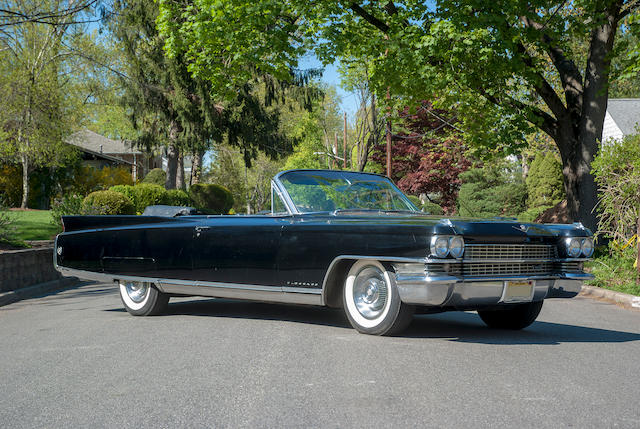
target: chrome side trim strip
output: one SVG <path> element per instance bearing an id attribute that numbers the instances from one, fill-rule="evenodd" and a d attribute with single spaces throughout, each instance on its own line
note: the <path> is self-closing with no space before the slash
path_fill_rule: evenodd
<path id="1" fill-rule="evenodd" d="M 323 305 L 320 289 L 311 290 L 304 288 L 297 288 L 274 286 L 253 285 L 229 283 L 196 281 L 121 275 L 104 273 L 98 273 L 82 270 L 60 267 L 54 264 L 56 270 L 66 276 L 74 276 L 79 278 L 107 283 L 111 283 L 118 280 L 146 282 L 154 283 L 162 292 L 189 295 L 271 302 L 313 305 Z"/>

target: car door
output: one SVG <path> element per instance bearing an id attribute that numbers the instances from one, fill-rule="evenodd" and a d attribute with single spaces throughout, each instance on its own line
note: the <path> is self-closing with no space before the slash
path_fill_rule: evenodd
<path id="1" fill-rule="evenodd" d="M 215 216 L 206 219 L 193 228 L 193 259 L 194 263 L 192 275 L 194 280 L 205 282 L 267 286 L 279 289 L 277 278 L 277 256 L 283 222 L 282 217 L 262 216 Z"/>

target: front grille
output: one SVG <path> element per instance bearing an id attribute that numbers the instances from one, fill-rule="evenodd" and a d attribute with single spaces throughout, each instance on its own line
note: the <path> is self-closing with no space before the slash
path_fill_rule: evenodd
<path id="1" fill-rule="evenodd" d="M 467 276 L 477 277 L 490 276 L 531 275 L 540 275 L 551 274 L 554 270 L 553 262 L 543 262 L 539 263 L 463 263 L 463 274 Z"/>
<path id="2" fill-rule="evenodd" d="M 552 245 L 524 244 L 519 244 L 473 245 L 465 245 L 464 260 L 471 260 L 509 259 L 553 259 L 557 258 L 557 251 L 556 246 Z"/>
<path id="3" fill-rule="evenodd" d="M 572 261 L 570 262 L 557 262 L 556 267 L 557 271 L 563 272 L 576 273 L 581 273 L 583 270 L 583 262 Z"/>

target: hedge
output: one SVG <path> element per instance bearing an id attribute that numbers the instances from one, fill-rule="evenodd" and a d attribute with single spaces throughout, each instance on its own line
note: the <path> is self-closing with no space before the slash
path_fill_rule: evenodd
<path id="1" fill-rule="evenodd" d="M 136 214 L 134 205 L 128 197 L 121 193 L 109 190 L 103 191 L 96 191 L 89 194 L 83 201 L 83 211 L 86 213 L 90 213 L 104 215 L 132 215 Z"/>
<path id="2" fill-rule="evenodd" d="M 227 214 L 232 207 L 234 202 L 233 196 L 229 190 L 222 186 L 214 184 L 193 184 L 190 189 L 190 194 L 191 200 L 195 207 L 204 213 L 213 214 Z"/>
<path id="3" fill-rule="evenodd" d="M 159 185 L 164 187 L 166 180 L 166 172 L 160 168 L 155 168 L 150 171 L 144 178 L 141 183 L 154 184 Z"/>
<path id="4" fill-rule="evenodd" d="M 168 198 L 168 192 L 161 186 L 153 184 L 142 183 L 134 186 L 124 185 L 113 186 L 110 190 L 120 193 L 128 197 L 132 201 L 135 208 L 135 212 L 142 213 L 147 206 L 162 204 L 167 204 Z"/>

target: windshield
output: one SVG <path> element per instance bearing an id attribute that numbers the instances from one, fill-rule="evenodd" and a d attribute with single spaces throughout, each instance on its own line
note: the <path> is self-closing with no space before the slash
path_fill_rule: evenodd
<path id="1" fill-rule="evenodd" d="M 324 211 L 347 210 L 414 211 L 418 211 L 415 207 L 389 179 L 380 176 L 362 173 L 335 171 L 290 171 L 279 176 L 279 179 L 299 212 L 303 213 Z"/>

